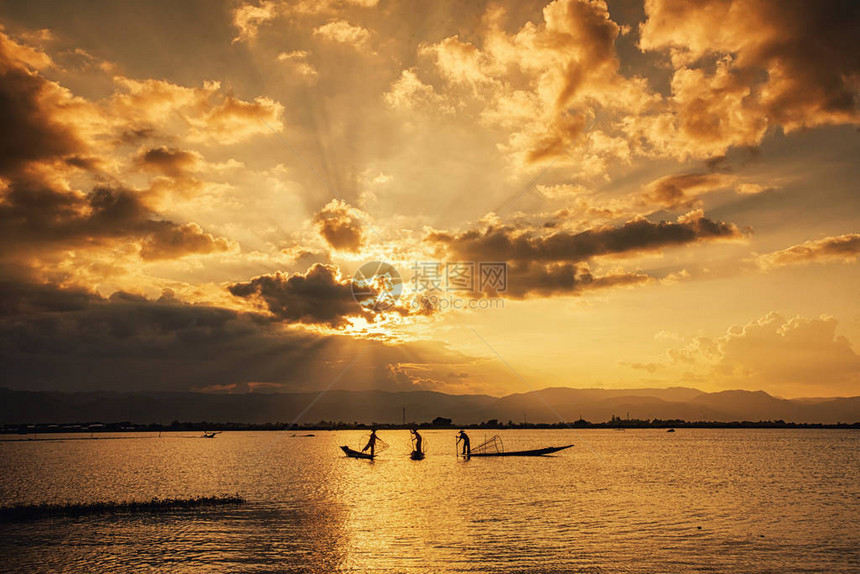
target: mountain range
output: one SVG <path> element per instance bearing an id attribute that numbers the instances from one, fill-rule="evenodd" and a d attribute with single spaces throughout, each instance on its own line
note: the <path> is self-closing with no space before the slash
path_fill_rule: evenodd
<path id="1" fill-rule="evenodd" d="M 504 422 L 550 423 L 583 419 L 593 422 L 609 421 L 612 417 L 644 419 L 681 419 L 689 421 L 745 421 L 778 420 L 801 423 L 860 423 L 860 397 L 781 399 L 762 391 L 735 390 L 709 393 L 686 387 L 640 389 L 556 388 L 498 397 L 486 395 L 457 395 L 428 391 L 389 392 L 332 390 L 325 393 L 267 393 L 221 394 L 182 392 L 36 392 L 0 389 L 0 424 L 109 422 L 124 421 L 141 424 L 154 423 L 168 424 L 173 420 L 197 422 L 274 423 L 315 423 L 321 420 L 368 423 L 401 423 L 405 414 L 406 422 L 428 422 L 437 417 L 451 418 L 455 424 L 472 424 L 494 419 Z"/>

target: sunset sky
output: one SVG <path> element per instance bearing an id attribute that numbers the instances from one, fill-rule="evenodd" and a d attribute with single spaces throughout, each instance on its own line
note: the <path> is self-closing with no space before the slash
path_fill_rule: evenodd
<path id="1" fill-rule="evenodd" d="M 552 386 L 623 388 L 689 386 L 706 391 L 749 388 L 788 398 L 860 395 L 860 39 L 860 3 L 705 0 L 502 2 L 404 2 L 387 0 L 124 2 L 0 2 L 0 387 L 34 390 L 189 390 L 227 392 L 373 388 L 501 395 Z M 446 301 L 475 301 L 475 310 L 419 306 L 411 279 L 418 263 L 464 262 L 507 262 L 506 291 L 443 292 Z M 404 293 L 394 305 L 378 312 L 357 305 L 351 290 L 355 270 L 368 261 L 388 261 L 403 276 Z"/>

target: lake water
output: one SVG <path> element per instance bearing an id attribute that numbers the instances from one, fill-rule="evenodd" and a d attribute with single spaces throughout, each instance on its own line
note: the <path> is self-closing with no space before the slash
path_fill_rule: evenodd
<path id="1" fill-rule="evenodd" d="M 165 433 L 161 438 L 134 433 L 118 439 L 0 442 L 0 503 L 118 500 L 239 493 L 250 501 L 242 506 L 166 513 L 59 518 L 0 525 L 0 570 L 11 572 L 173 571 L 189 572 L 860 572 L 860 432 L 848 430 L 755 430 L 681 429 L 676 433 L 648 430 L 500 430 L 507 451 L 573 443 L 577 446 L 551 457 L 459 459 L 454 454 L 454 431 L 426 431 L 427 459 L 412 462 L 407 431 L 380 431 L 389 448 L 374 462 L 345 458 L 338 445 L 359 446 L 363 432 L 315 432 L 315 437 L 292 437 L 290 432 L 226 432 L 211 440 L 198 439 L 195 433 Z M 496 431 L 471 431 L 473 446 Z"/>

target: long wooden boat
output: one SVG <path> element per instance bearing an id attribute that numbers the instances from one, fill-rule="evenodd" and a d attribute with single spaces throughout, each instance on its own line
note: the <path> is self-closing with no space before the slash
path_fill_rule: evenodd
<path id="1" fill-rule="evenodd" d="M 347 457 L 357 458 L 364 459 L 368 459 L 372 460 L 376 456 L 371 454 L 353 450 L 347 446 L 341 446 L 341 448 Z"/>
<path id="2" fill-rule="evenodd" d="M 542 456 L 552 454 L 571 447 L 575 445 L 570 445 L 555 447 L 548 447 L 539 449 L 519 451 L 506 451 L 494 452 L 470 453 L 470 457 L 510 456 Z"/>

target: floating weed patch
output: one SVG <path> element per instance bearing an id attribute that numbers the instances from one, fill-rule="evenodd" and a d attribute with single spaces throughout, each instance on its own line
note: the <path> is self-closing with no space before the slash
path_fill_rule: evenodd
<path id="1" fill-rule="evenodd" d="M 148 501 L 127 501 L 123 502 L 109 501 L 80 504 L 69 503 L 61 504 L 26 504 L 0 507 L 0 522 L 13 522 L 43 518 L 58 517 L 76 517 L 90 515 L 121 513 L 154 513 L 178 510 L 189 510 L 204 507 L 245 504 L 246 499 L 237 494 L 235 495 L 205 496 L 189 498 L 154 498 Z"/>

